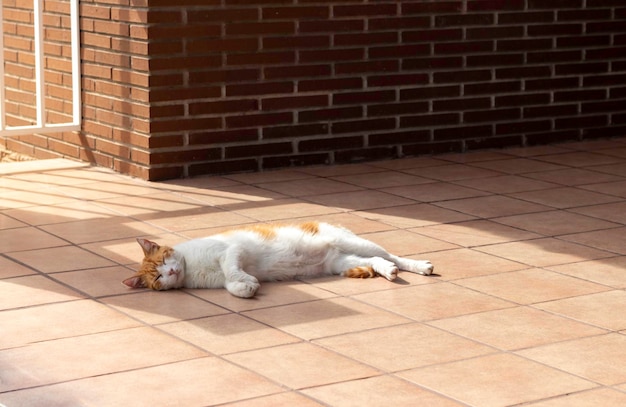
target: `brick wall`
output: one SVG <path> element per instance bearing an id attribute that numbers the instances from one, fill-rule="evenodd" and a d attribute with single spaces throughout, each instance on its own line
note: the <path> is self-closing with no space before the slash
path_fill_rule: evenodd
<path id="1" fill-rule="evenodd" d="M 153 179 L 314 164 L 343 163 L 382 158 L 624 135 L 626 131 L 626 3 L 622 0 L 449 0 L 434 1 L 336 0 L 82 0 L 82 9 L 84 129 L 76 143 L 80 157 L 133 175 Z"/>

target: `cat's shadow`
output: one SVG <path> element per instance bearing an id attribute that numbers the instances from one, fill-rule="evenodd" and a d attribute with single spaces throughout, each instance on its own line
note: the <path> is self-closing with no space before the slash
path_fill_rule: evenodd
<path id="1" fill-rule="evenodd" d="M 402 277 L 398 276 L 397 278 L 393 280 L 393 283 L 400 285 L 410 285 L 412 284 L 408 281 L 403 279 Z M 423 277 L 431 278 L 434 277 L 441 277 L 441 275 L 434 273 L 431 274 Z"/>

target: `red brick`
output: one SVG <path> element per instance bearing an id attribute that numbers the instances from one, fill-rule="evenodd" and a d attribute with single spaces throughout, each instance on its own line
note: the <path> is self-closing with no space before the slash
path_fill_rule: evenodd
<path id="1" fill-rule="evenodd" d="M 195 102 L 189 103 L 189 115 L 193 116 L 197 115 L 212 114 L 216 115 L 219 114 L 237 112 L 246 112 L 258 110 L 258 103 L 256 99 L 242 99 L 240 100 L 225 100 L 215 101 Z"/>
<path id="2" fill-rule="evenodd" d="M 379 60 L 377 61 L 365 61 L 353 62 L 337 63 L 335 66 L 335 73 L 338 75 L 349 75 L 372 72 L 396 72 L 400 70 L 400 63 L 396 60 Z"/>
<path id="3" fill-rule="evenodd" d="M 262 110 L 286 110 L 328 106 L 328 95 L 313 95 L 311 96 L 278 97 L 272 98 L 266 98 L 262 99 Z"/>
<path id="4" fill-rule="evenodd" d="M 218 143 L 228 143 L 237 142 L 254 141 L 259 139 L 258 135 L 259 131 L 256 129 L 236 129 L 238 130 L 214 131 L 193 132 L 189 134 L 189 143 L 193 145 L 205 144 L 210 145 Z"/>
<path id="5" fill-rule="evenodd" d="M 394 101 L 396 97 L 394 90 L 382 90 L 380 91 L 352 92 L 344 93 L 337 93 L 333 95 L 333 105 L 358 104 L 389 102 Z"/>
<path id="6" fill-rule="evenodd" d="M 255 35 L 278 34 L 291 34 L 295 32 L 295 22 L 246 22 L 244 23 L 229 23 L 225 24 L 226 35 Z"/>
<path id="7" fill-rule="evenodd" d="M 318 48 L 322 48 L 330 46 L 330 36 L 283 36 L 281 37 L 266 37 L 262 39 L 262 49 L 287 49 Z"/>
<path id="8" fill-rule="evenodd" d="M 428 102 L 405 102 L 401 103 L 389 103 L 370 105 L 367 108 L 367 117 L 386 116 L 391 116 L 411 114 L 422 113 L 428 112 L 429 106 Z"/>
<path id="9" fill-rule="evenodd" d="M 302 78 L 301 77 L 309 78 L 312 77 L 318 77 L 329 76 L 332 71 L 331 65 L 299 65 L 295 66 L 271 67 L 263 68 L 266 79 Z"/>
<path id="10" fill-rule="evenodd" d="M 262 10 L 262 17 L 264 20 L 285 19 L 297 19 L 299 20 L 304 19 L 327 18 L 330 14 L 330 8 L 327 6 L 310 6 L 288 7 L 282 6 L 284 7 L 264 7 Z"/>
<path id="11" fill-rule="evenodd" d="M 225 158 L 229 159 L 236 158 L 254 157 L 258 156 L 278 154 L 288 154 L 293 152 L 292 144 L 289 142 L 279 142 L 277 143 L 253 144 L 242 146 L 233 146 L 225 148 Z"/>
<path id="12" fill-rule="evenodd" d="M 297 125 L 285 126 L 267 127 L 263 129 L 263 138 L 265 139 L 288 138 L 328 134 L 329 127 L 328 124 L 321 123 L 317 124 Z"/>
<path id="13" fill-rule="evenodd" d="M 326 80 L 303 80 L 298 83 L 298 92 L 306 92 L 328 90 L 341 90 L 361 88 L 363 84 L 361 78 L 353 77 L 355 78 L 324 79 Z"/>
<path id="14" fill-rule="evenodd" d="M 396 120 L 392 118 L 382 118 L 380 119 L 373 119 L 357 120 L 346 122 L 336 122 L 331 125 L 331 133 L 335 134 L 348 133 L 361 133 L 366 131 L 387 130 L 396 128 Z"/>
<path id="15" fill-rule="evenodd" d="M 283 93 L 292 93 L 294 89 L 294 84 L 291 82 L 266 82 L 262 83 L 255 83 L 236 85 L 234 84 L 226 85 L 225 92 L 225 96 L 244 96 L 259 95 Z"/>
<path id="16" fill-rule="evenodd" d="M 341 108 L 320 109 L 318 110 L 302 111 L 298 113 L 298 122 L 302 123 L 323 121 L 338 120 L 354 118 L 363 117 L 363 107 L 343 107 Z"/>
<path id="17" fill-rule="evenodd" d="M 397 15 L 397 8 L 395 4 L 369 4 L 367 5 L 344 5 L 346 6 L 337 5 L 333 7 L 333 13 L 335 17 L 375 16 L 388 15 Z"/>
<path id="18" fill-rule="evenodd" d="M 446 1 L 407 3 L 402 3 L 402 14 L 404 15 L 408 14 L 433 13 L 454 13 L 462 11 L 463 7 L 463 2 L 459 0 L 455 1 Z"/>
<path id="19" fill-rule="evenodd" d="M 293 114 L 290 112 L 283 112 L 279 113 L 273 113 L 253 114 L 225 117 L 226 128 L 236 128 L 279 125 L 288 124 L 293 122 Z"/>
<path id="20" fill-rule="evenodd" d="M 441 113 L 437 114 L 428 114 L 400 117 L 400 127 L 404 128 L 409 127 L 424 127 L 439 126 L 455 124 L 459 124 L 461 117 L 459 113 Z"/>
<path id="21" fill-rule="evenodd" d="M 365 144 L 362 136 L 351 136 L 349 137 L 317 138 L 313 140 L 303 140 L 298 143 L 298 149 L 300 152 L 321 151 L 329 151 L 350 148 L 361 147 Z"/>
<path id="22" fill-rule="evenodd" d="M 329 20 L 325 21 L 299 21 L 299 31 L 302 33 L 312 33 L 327 32 L 329 33 L 355 31 L 362 31 L 365 26 L 363 20 Z"/>
<path id="23" fill-rule="evenodd" d="M 239 66 L 246 65 L 284 64 L 290 64 L 295 62 L 296 58 L 295 52 L 291 51 L 276 51 L 274 52 L 260 52 L 241 54 L 229 54 L 226 59 L 228 65 L 235 65 Z"/>

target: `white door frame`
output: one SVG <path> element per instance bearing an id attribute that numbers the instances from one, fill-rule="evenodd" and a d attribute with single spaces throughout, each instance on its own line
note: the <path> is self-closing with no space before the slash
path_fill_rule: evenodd
<path id="1" fill-rule="evenodd" d="M 0 35 L 0 136 L 13 136 L 31 134 L 40 134 L 80 130 L 81 122 L 81 97 L 80 57 L 79 10 L 79 0 L 70 0 L 71 40 L 72 92 L 72 122 L 50 124 L 45 122 L 45 90 L 44 61 L 43 6 L 44 0 L 33 0 L 35 72 L 36 96 L 36 123 L 32 125 L 16 126 L 6 126 L 5 92 L 4 34 Z M 3 15 L 2 0 L 0 0 L 0 23 L 4 22 Z"/>

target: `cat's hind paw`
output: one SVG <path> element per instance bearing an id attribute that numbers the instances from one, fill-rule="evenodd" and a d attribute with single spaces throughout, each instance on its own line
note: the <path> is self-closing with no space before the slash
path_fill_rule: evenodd
<path id="1" fill-rule="evenodd" d="M 422 275 L 430 275 L 434 272 L 434 267 L 430 261 L 416 261 L 417 264 L 418 262 L 416 269 L 415 267 L 415 272 Z"/>
<path id="2" fill-rule="evenodd" d="M 393 263 L 388 261 L 381 258 L 377 261 L 373 262 L 373 268 L 375 272 L 390 281 L 392 281 L 396 279 L 398 272 L 397 266 Z"/>
<path id="3" fill-rule="evenodd" d="M 235 282 L 230 282 L 226 283 L 226 289 L 233 295 L 242 298 L 249 298 L 253 297 L 256 293 L 260 286 L 259 282 L 253 281 L 245 281 L 241 282 L 237 281 Z"/>

